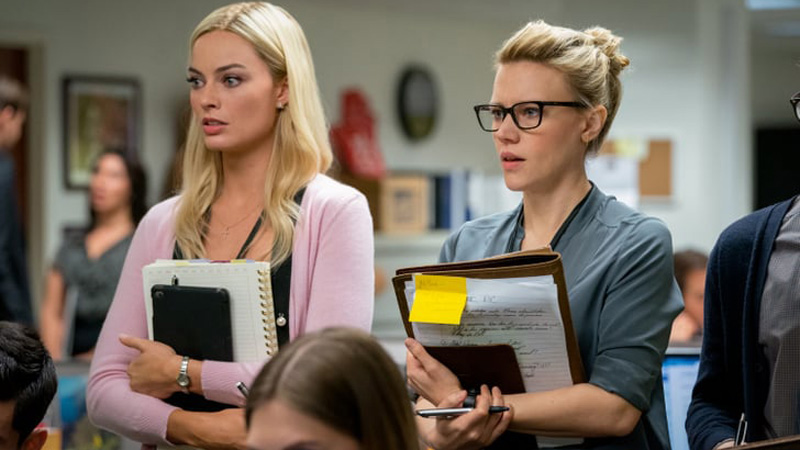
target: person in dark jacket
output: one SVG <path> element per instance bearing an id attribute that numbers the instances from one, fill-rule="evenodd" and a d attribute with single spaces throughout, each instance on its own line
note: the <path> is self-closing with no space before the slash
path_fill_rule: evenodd
<path id="1" fill-rule="evenodd" d="M 800 327 L 800 205 L 800 195 L 755 212 L 732 224 L 721 234 L 709 258 L 704 306 L 704 334 L 699 372 L 685 426 L 692 450 L 705 450 L 732 447 L 741 427 L 746 442 L 800 434 Z M 799 97 L 797 93 L 792 99 L 796 117 L 800 120 Z"/>
<path id="2" fill-rule="evenodd" d="M 10 151 L 21 138 L 27 110 L 27 92 L 19 82 L 0 74 L 0 320 L 12 321 L 32 325 L 33 321 L 32 316 L 23 236 L 16 197 L 15 186 L 14 163 Z"/>

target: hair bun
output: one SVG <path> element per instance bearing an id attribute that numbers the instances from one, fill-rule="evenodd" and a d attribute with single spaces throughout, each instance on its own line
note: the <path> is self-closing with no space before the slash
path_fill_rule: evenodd
<path id="1" fill-rule="evenodd" d="M 624 68 L 630 64 L 630 60 L 620 52 L 619 48 L 622 38 L 615 35 L 607 29 L 602 27 L 593 27 L 583 31 L 593 39 L 593 44 L 609 58 L 610 62 L 610 68 L 613 74 L 618 74 Z"/>

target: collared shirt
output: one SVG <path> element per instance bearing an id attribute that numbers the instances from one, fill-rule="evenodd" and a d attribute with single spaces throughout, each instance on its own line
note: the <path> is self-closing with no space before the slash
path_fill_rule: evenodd
<path id="1" fill-rule="evenodd" d="M 561 253 L 568 292 L 572 317 L 584 366 L 590 383 L 621 396 L 643 413 L 642 418 L 630 435 L 619 438 L 586 439 L 584 448 L 601 449 L 668 449 L 669 445 L 661 371 L 663 355 L 667 345 L 672 321 L 682 308 L 682 299 L 673 274 L 672 247 L 669 231 L 661 221 L 637 212 L 594 187 L 556 234 L 559 238 L 553 242 L 553 250 Z M 519 250 L 524 234 L 522 222 L 523 207 L 521 203 L 516 209 L 468 222 L 447 239 L 440 254 L 441 262 L 474 260 Z"/>
<path id="2" fill-rule="evenodd" d="M 764 409 L 765 435 L 771 438 L 791 435 L 800 434 L 800 220 L 800 198 L 797 198 L 784 217 L 770 256 L 764 288 L 761 299 L 759 319 L 759 341 L 768 362 L 770 382 L 768 397 Z"/>

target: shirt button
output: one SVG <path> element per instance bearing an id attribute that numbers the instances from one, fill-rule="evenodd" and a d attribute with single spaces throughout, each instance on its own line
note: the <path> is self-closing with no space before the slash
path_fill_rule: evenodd
<path id="1" fill-rule="evenodd" d="M 280 327 L 282 327 L 286 325 L 287 324 L 287 320 L 283 314 L 281 313 L 280 312 L 276 320 L 276 324 Z"/>

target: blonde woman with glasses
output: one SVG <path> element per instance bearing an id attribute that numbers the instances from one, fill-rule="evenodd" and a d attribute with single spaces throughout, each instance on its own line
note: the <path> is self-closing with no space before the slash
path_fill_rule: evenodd
<path id="1" fill-rule="evenodd" d="M 188 76 L 192 114 L 183 166 L 183 193 L 152 208 L 143 219 L 134 236 L 112 306 L 98 342 L 92 367 L 87 400 L 90 416 L 96 424 L 146 444 L 163 445 L 185 444 L 205 448 L 244 447 L 245 431 L 243 408 L 234 408 L 212 413 L 184 411 L 160 400 L 183 389 L 220 403 L 243 406 L 244 400 L 235 383 L 250 383 L 264 362 L 234 363 L 186 359 L 165 345 L 148 340 L 142 285 L 142 267 L 160 258 L 257 259 L 271 262 L 273 294 L 281 282 L 289 286 L 283 296 L 287 307 L 277 318 L 279 342 L 283 333 L 289 340 L 311 331 L 339 324 L 369 330 L 373 305 L 373 255 L 372 224 L 365 198 L 353 189 L 337 183 L 323 174 L 330 166 L 332 155 L 309 47 L 298 23 L 284 9 L 261 2 L 234 4 L 217 9 L 199 23 L 191 37 Z"/>
<path id="2" fill-rule="evenodd" d="M 681 309 L 681 297 L 673 276 L 671 234 L 661 221 L 645 216 L 601 192 L 587 177 L 585 159 L 600 148 L 618 110 L 622 89 L 619 74 L 630 62 L 618 51 L 621 39 L 600 27 L 580 31 L 553 26 L 540 21 L 529 23 L 503 44 L 496 56 L 496 74 L 490 102 L 475 107 L 480 127 L 491 134 L 508 189 L 523 192 L 523 202 L 514 210 L 470 221 L 452 235 L 443 246 L 439 260 L 446 262 L 478 259 L 515 251 L 549 246 L 562 255 L 573 320 L 588 382 L 550 391 L 510 395 L 484 386 L 473 412 L 452 420 L 419 419 L 422 437 L 438 450 L 484 447 L 496 441 L 499 448 L 535 448 L 536 442 L 510 444 L 506 429 L 529 434 L 583 440 L 576 448 L 609 449 L 669 449 L 661 375 L 661 365 L 672 321 Z M 421 395 L 420 406 L 457 407 L 467 396 L 454 374 L 428 355 L 418 342 L 409 338 L 407 371 L 410 384 Z M 489 405 L 510 405 L 511 410 L 501 414 L 488 414 Z"/>

